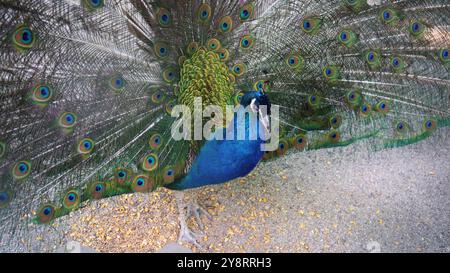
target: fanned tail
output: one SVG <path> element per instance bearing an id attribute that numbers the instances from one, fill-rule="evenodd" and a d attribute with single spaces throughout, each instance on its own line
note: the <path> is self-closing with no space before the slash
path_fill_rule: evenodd
<path id="1" fill-rule="evenodd" d="M 132 192 L 148 192 L 182 178 L 189 170 L 202 142 L 176 141 L 171 138 L 171 128 L 175 120 L 170 113 L 176 104 L 192 105 L 194 96 L 201 96 L 205 104 L 238 104 L 245 91 L 256 90 L 267 93 L 272 104 L 280 106 L 281 141 L 278 151 L 266 153 L 265 160 L 280 156 L 291 150 L 317 149 L 346 145 L 367 138 L 370 151 L 414 143 L 430 136 L 433 131 L 450 123 L 449 95 L 450 87 L 448 54 L 450 41 L 449 4 L 443 0 L 409 1 L 311 1 L 289 0 L 221 1 L 67 0 L 58 2 L 47 0 L 6 1 L 0 3 L 0 165 L 0 226 L 2 246 L 9 250 L 23 247 L 20 237 L 35 227 L 33 223 L 47 223 L 76 209 L 86 201 Z"/>
<path id="2" fill-rule="evenodd" d="M 266 153 L 265 158 L 269 159 L 284 154 L 290 149 L 315 149 L 347 145 L 362 139 L 369 139 L 370 150 L 397 147 L 417 142 L 430 136 L 433 131 L 450 123 L 449 94 L 450 87 L 448 54 L 450 39 L 450 30 L 448 18 L 449 5 L 444 1 L 401 1 L 373 3 L 362 1 L 275 1 L 273 9 L 267 10 L 264 18 L 255 19 L 249 31 L 255 40 L 249 52 L 239 55 L 248 70 L 240 79 L 250 89 L 259 89 L 267 92 L 272 103 L 280 106 L 281 141 L 278 151 Z"/>

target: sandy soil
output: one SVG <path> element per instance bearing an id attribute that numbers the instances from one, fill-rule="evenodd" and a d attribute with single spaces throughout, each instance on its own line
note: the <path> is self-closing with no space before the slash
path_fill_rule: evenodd
<path id="1" fill-rule="evenodd" d="M 203 219 L 206 225 L 205 234 L 199 238 L 202 249 L 189 244 L 184 245 L 194 251 L 217 252 L 450 252 L 450 129 L 438 131 L 437 136 L 416 145 L 378 152 L 369 156 L 365 151 L 363 143 L 347 147 L 291 154 L 279 160 L 262 164 L 247 177 L 221 185 L 185 192 L 186 199 L 197 198 L 213 216 L 213 220 Z M 99 252 L 156 252 L 169 243 L 176 242 L 179 230 L 177 206 L 174 193 L 164 188 L 153 193 L 126 195 L 94 202 L 64 218 L 59 219 L 49 227 L 40 227 L 23 240 L 24 247 L 18 251 L 60 252 L 62 247 L 72 247 L 74 241 Z M 196 226 L 192 218 L 190 224 L 195 231 Z"/>

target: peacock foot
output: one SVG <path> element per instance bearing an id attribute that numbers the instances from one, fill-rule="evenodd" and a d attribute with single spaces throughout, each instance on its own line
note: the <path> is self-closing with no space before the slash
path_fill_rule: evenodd
<path id="1" fill-rule="evenodd" d="M 193 217 L 194 217 L 196 223 L 201 232 L 202 235 L 204 235 L 205 228 L 201 216 L 204 215 L 208 220 L 212 220 L 212 216 L 204 207 L 199 204 L 197 200 L 194 200 L 189 203 L 187 207 L 188 214 L 188 218 Z"/>
<path id="2" fill-rule="evenodd" d="M 204 235 L 205 228 L 204 224 L 202 220 L 202 215 L 206 216 L 211 221 L 212 217 L 210 214 L 203 206 L 199 205 L 195 198 L 186 203 L 184 199 L 184 192 L 176 191 L 175 194 L 179 213 L 180 233 L 178 239 L 178 243 L 186 242 L 195 245 L 197 248 L 202 249 L 204 248 L 198 243 L 198 238 Z M 187 222 L 192 216 L 199 230 L 198 232 L 194 232 L 189 226 Z"/>

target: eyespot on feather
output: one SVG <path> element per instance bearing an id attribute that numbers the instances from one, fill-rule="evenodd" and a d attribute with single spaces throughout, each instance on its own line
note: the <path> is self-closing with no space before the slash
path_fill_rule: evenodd
<path id="1" fill-rule="evenodd" d="M 173 21 L 172 15 L 170 11 L 168 9 L 161 7 L 160 7 L 157 9 L 156 16 L 158 24 L 162 27 L 169 27 L 172 25 Z"/>
<path id="2" fill-rule="evenodd" d="M 247 21 L 252 19 L 254 14 L 254 6 L 250 3 L 248 3 L 241 7 L 239 11 L 239 19 L 242 21 Z"/>
<path id="3" fill-rule="evenodd" d="M 79 191 L 74 189 L 70 189 L 64 196 L 63 201 L 63 207 L 69 210 L 74 210 L 79 207 L 79 206 L 81 202 L 81 195 Z"/>
<path id="4" fill-rule="evenodd" d="M 145 156 L 142 160 L 142 169 L 147 172 L 151 172 L 157 169 L 158 167 L 158 157 L 156 154 L 152 153 L 150 154 Z"/>
<path id="5" fill-rule="evenodd" d="M 210 5 L 206 3 L 204 3 L 200 5 L 197 12 L 197 16 L 200 22 L 205 24 L 209 22 L 212 17 L 212 9 Z"/>
<path id="6" fill-rule="evenodd" d="M 26 24 L 22 24 L 18 26 L 17 26 L 12 35 L 12 41 L 13 45 L 17 50 L 21 51 L 25 51 L 31 49 L 35 44 L 36 40 L 36 36 L 33 30 Z"/>
<path id="7" fill-rule="evenodd" d="M 77 147 L 77 151 L 79 154 L 86 155 L 91 154 L 94 149 L 95 143 L 92 139 L 88 138 L 84 138 L 79 141 Z"/>
<path id="8" fill-rule="evenodd" d="M 14 165 L 12 169 L 12 174 L 15 179 L 20 180 L 24 179 L 30 175 L 31 171 L 31 162 L 26 160 L 22 160 L 24 161 L 20 161 L 15 164 Z"/>
<path id="9" fill-rule="evenodd" d="M 56 211 L 57 209 L 55 205 L 51 204 L 45 204 L 39 208 L 37 212 L 36 222 L 43 224 L 50 223 L 55 217 Z"/>
<path id="10" fill-rule="evenodd" d="M 230 16 L 226 16 L 222 18 L 221 18 L 218 25 L 219 25 L 219 31 L 223 33 L 230 33 L 233 28 L 233 21 L 231 17 Z"/>
<path id="11" fill-rule="evenodd" d="M 58 120 L 58 125 L 64 129 L 71 129 L 76 125 L 77 121 L 77 116 L 73 113 L 67 112 L 65 112 L 61 114 Z"/>
<path id="12" fill-rule="evenodd" d="M 138 174 L 140 175 L 136 175 L 134 179 L 133 178 L 132 186 L 131 186 L 134 192 L 147 192 L 153 189 L 154 183 L 153 178 L 152 180 L 149 176 L 142 174 Z"/>

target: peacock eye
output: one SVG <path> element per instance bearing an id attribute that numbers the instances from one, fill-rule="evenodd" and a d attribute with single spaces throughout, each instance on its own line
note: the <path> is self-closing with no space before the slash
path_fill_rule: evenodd
<path id="1" fill-rule="evenodd" d="M 40 90 L 40 92 L 43 97 L 47 97 L 49 95 L 49 91 L 48 87 L 41 87 Z"/>
<path id="2" fill-rule="evenodd" d="M 12 40 L 14 44 L 15 47 L 20 50 L 26 50 L 32 48 L 35 42 L 35 36 L 33 32 L 28 25 L 22 25 L 17 27 L 12 36 Z"/>
<path id="3" fill-rule="evenodd" d="M 158 166 L 158 159 L 157 155 L 152 153 L 146 156 L 143 161 L 142 168 L 144 170 L 150 172 L 156 170 L 156 169 Z"/>
<path id="4" fill-rule="evenodd" d="M 52 96 L 52 91 L 50 87 L 45 85 L 38 85 L 33 88 L 31 97 L 34 102 L 41 105 L 48 103 L 51 100 Z"/>
<path id="5" fill-rule="evenodd" d="M 151 136 L 149 142 L 151 148 L 154 149 L 158 149 L 161 145 L 163 140 L 162 139 L 160 135 L 159 134 L 155 134 Z"/>
<path id="6" fill-rule="evenodd" d="M 394 66 L 398 66 L 399 65 L 399 61 L 398 58 L 394 58 L 393 60 L 393 64 Z"/>
<path id="7" fill-rule="evenodd" d="M 20 163 L 18 168 L 21 173 L 25 173 L 26 172 L 28 168 L 26 164 L 24 163 Z"/>
<path id="8" fill-rule="evenodd" d="M 174 67 L 172 66 L 170 66 L 165 69 L 164 69 L 162 74 L 163 78 L 166 83 L 170 83 L 174 82 L 177 77 L 177 74 Z"/>
<path id="9" fill-rule="evenodd" d="M 249 44 L 248 40 L 243 40 L 243 44 L 244 46 L 248 46 L 248 42 Z"/>
<path id="10" fill-rule="evenodd" d="M 71 210 L 75 209 L 77 208 L 81 201 L 81 199 L 78 191 L 74 190 L 71 190 L 65 194 L 65 199 L 64 197 L 63 204 L 64 208 Z"/>
<path id="11" fill-rule="evenodd" d="M 52 210 L 50 207 L 46 207 L 45 209 L 44 207 L 43 214 L 47 216 L 51 214 Z"/>
<path id="12" fill-rule="evenodd" d="M 250 13 L 247 9 L 243 9 L 245 10 L 242 10 L 240 16 L 242 20 L 248 19 L 250 15 Z"/>
<path id="13" fill-rule="evenodd" d="M 163 8 L 159 8 L 157 12 L 157 16 L 159 25 L 163 27 L 167 27 L 171 25 L 172 21 L 172 16 L 168 9 Z"/>
<path id="14" fill-rule="evenodd" d="M 76 118 L 75 114 L 71 113 L 64 113 L 60 116 L 59 121 L 59 125 L 64 128 L 69 129 L 75 126 L 77 118 Z"/>
<path id="15" fill-rule="evenodd" d="M 90 11 L 94 11 L 99 9 L 103 7 L 105 3 L 104 4 L 104 0 L 81 0 L 83 5 Z"/>
<path id="16" fill-rule="evenodd" d="M 228 25 L 225 21 L 222 25 L 223 30 L 224 29 L 227 29 L 228 27 Z"/>
<path id="17" fill-rule="evenodd" d="M 303 25 L 305 29 L 309 30 L 311 27 L 311 23 L 307 20 L 305 20 Z"/>
<path id="18" fill-rule="evenodd" d="M 139 178 L 137 181 L 137 185 L 140 186 L 142 186 L 146 183 L 145 182 L 143 178 Z"/>
<path id="19" fill-rule="evenodd" d="M 93 140 L 89 138 L 85 138 L 79 142 L 78 147 L 77 149 L 79 154 L 85 155 L 90 154 L 93 150 L 94 146 L 94 142 Z"/>
<path id="20" fill-rule="evenodd" d="M 91 0 L 91 4 L 94 6 L 97 6 L 101 4 L 101 1 L 99 0 Z"/>
<path id="21" fill-rule="evenodd" d="M 101 184 L 97 184 L 95 187 L 95 191 L 97 192 L 101 192 L 103 189 L 103 185 Z"/>
<path id="22" fill-rule="evenodd" d="M 17 179 L 22 179 L 28 177 L 31 171 L 31 163 L 28 161 L 20 161 L 14 165 L 12 171 L 12 175 Z"/>
<path id="23" fill-rule="evenodd" d="M 425 130 L 428 132 L 431 132 L 437 129 L 437 122 L 434 120 L 426 120 L 424 123 Z"/>
<path id="24" fill-rule="evenodd" d="M 206 3 L 204 3 L 200 5 L 197 12 L 198 12 L 197 15 L 200 21 L 204 23 L 208 22 L 211 19 L 212 15 L 212 9 L 210 5 Z"/>
<path id="25" fill-rule="evenodd" d="M 22 36 L 22 41 L 24 44 L 28 44 L 32 42 L 32 34 L 30 30 L 28 29 L 27 29 L 23 31 Z"/>
<path id="26" fill-rule="evenodd" d="M 410 28 L 410 32 L 413 36 L 418 37 L 419 37 L 424 33 L 425 29 L 425 27 L 423 23 L 418 21 L 415 21 L 411 23 Z"/>
<path id="27" fill-rule="evenodd" d="M 250 3 L 245 5 L 240 9 L 240 11 L 239 16 L 241 21 L 245 21 L 250 19 L 253 15 L 254 9 L 253 5 Z"/>
<path id="28" fill-rule="evenodd" d="M 70 201 L 74 201 L 76 197 L 74 193 L 70 193 L 68 196 L 68 200 Z"/>
<path id="29" fill-rule="evenodd" d="M 115 76 L 111 76 L 111 77 L 109 80 L 109 85 L 111 89 L 115 92 L 119 92 L 123 90 L 125 86 L 125 82 L 124 78 L 120 75 L 113 75 Z"/>

